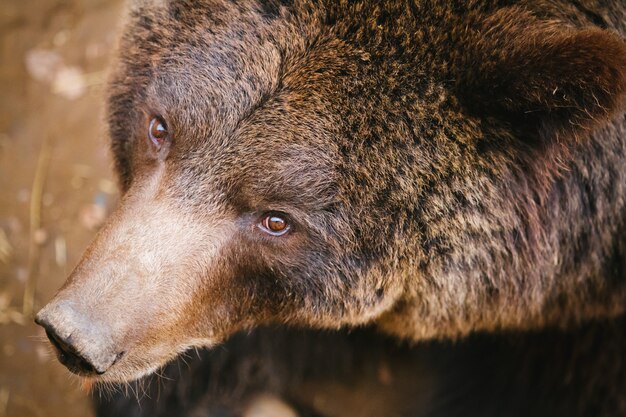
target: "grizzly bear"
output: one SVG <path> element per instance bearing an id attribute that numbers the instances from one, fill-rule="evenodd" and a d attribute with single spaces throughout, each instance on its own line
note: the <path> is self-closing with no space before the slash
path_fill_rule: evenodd
<path id="1" fill-rule="evenodd" d="M 256 394 L 274 393 L 302 415 L 626 415 L 625 314 L 626 301 L 626 3 L 622 0 L 229 0 L 136 0 L 130 5 L 109 87 L 109 131 L 123 198 L 59 293 L 37 315 L 60 359 L 73 372 L 99 384 L 131 381 L 151 374 L 191 347 L 215 347 L 206 360 L 179 377 L 164 400 L 135 410 L 123 400 L 100 408 L 121 414 L 170 415 L 239 415 Z"/>

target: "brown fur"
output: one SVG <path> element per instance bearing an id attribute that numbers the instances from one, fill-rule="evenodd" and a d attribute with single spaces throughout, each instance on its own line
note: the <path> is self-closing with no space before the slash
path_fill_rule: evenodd
<path id="1" fill-rule="evenodd" d="M 514 6 L 501 9 L 487 16 L 477 17 L 475 22 L 469 19 L 467 33 L 458 34 L 463 39 L 457 59 L 457 91 L 468 107 L 477 113 L 499 116 L 518 128 L 531 140 L 541 138 L 547 141 L 557 141 L 586 134 L 595 127 L 604 124 L 615 109 L 621 108 L 626 88 L 626 52 L 623 41 L 617 34 L 596 28 L 578 29 L 559 20 L 541 20 L 521 7 Z"/>
<path id="2" fill-rule="evenodd" d="M 216 344 L 239 330 L 273 322 L 325 329 L 370 323 L 393 335 L 412 340 L 457 337 L 479 330 L 526 329 L 555 325 L 564 326 L 623 313 L 626 306 L 625 270 L 626 128 L 624 109 L 626 82 L 625 6 L 617 0 L 587 7 L 564 1 L 298 1 L 138 1 L 129 15 L 120 46 L 120 57 L 110 84 L 109 121 L 116 166 L 125 196 L 117 213 L 112 217 L 56 300 L 76 299 L 92 320 L 104 323 L 113 345 L 127 353 L 102 378 L 123 381 L 150 371 L 189 346 Z M 279 239 L 266 236 L 254 225 L 269 210 L 286 212 L 294 225 L 291 233 Z M 148 121 L 157 114 L 166 119 L 173 141 L 157 154 L 146 137 Z M 130 311 L 113 326 L 110 320 L 130 305 Z M 94 294 L 107 300 L 107 305 L 93 307 Z"/>

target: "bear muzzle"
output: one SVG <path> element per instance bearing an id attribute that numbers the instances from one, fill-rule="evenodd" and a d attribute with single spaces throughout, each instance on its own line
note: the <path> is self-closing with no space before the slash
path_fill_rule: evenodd
<path id="1" fill-rule="evenodd" d="M 47 336 L 55 350 L 58 360 L 73 373 L 82 376 L 89 376 L 102 375 L 124 355 L 123 351 L 116 350 L 112 344 L 109 332 L 104 326 L 92 323 L 70 303 L 63 300 L 54 300 L 40 311 L 35 318 L 35 322 L 44 328 Z"/>

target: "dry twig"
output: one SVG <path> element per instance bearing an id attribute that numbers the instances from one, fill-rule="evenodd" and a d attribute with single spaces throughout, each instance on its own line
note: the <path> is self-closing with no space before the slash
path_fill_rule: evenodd
<path id="1" fill-rule="evenodd" d="M 29 251 L 28 274 L 23 297 L 23 315 L 27 317 L 32 317 L 33 315 L 35 292 L 39 268 L 40 248 L 35 239 L 35 232 L 41 228 L 41 219 L 42 197 L 51 156 L 51 147 L 48 137 L 43 142 L 39 155 L 36 168 L 35 175 L 31 191 L 30 208 L 30 236 Z"/>

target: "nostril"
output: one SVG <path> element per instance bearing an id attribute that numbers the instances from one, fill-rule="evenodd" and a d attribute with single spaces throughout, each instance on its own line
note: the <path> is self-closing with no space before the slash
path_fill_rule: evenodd
<path id="1" fill-rule="evenodd" d="M 86 359 L 81 355 L 78 352 L 71 343 L 71 335 L 65 340 L 57 335 L 55 331 L 49 326 L 42 324 L 44 326 L 46 334 L 51 343 L 55 348 L 59 361 L 69 369 L 70 371 L 80 375 L 86 375 L 101 374 L 105 372 L 99 371 Z"/>
<path id="2" fill-rule="evenodd" d="M 99 324 L 88 321 L 70 306 L 58 303 L 48 306 L 38 313 L 35 322 L 43 327 L 56 353 L 58 360 L 72 372 L 84 376 L 92 376 L 104 374 L 110 367 L 124 356 L 124 352 L 113 347 L 106 327 Z"/>

